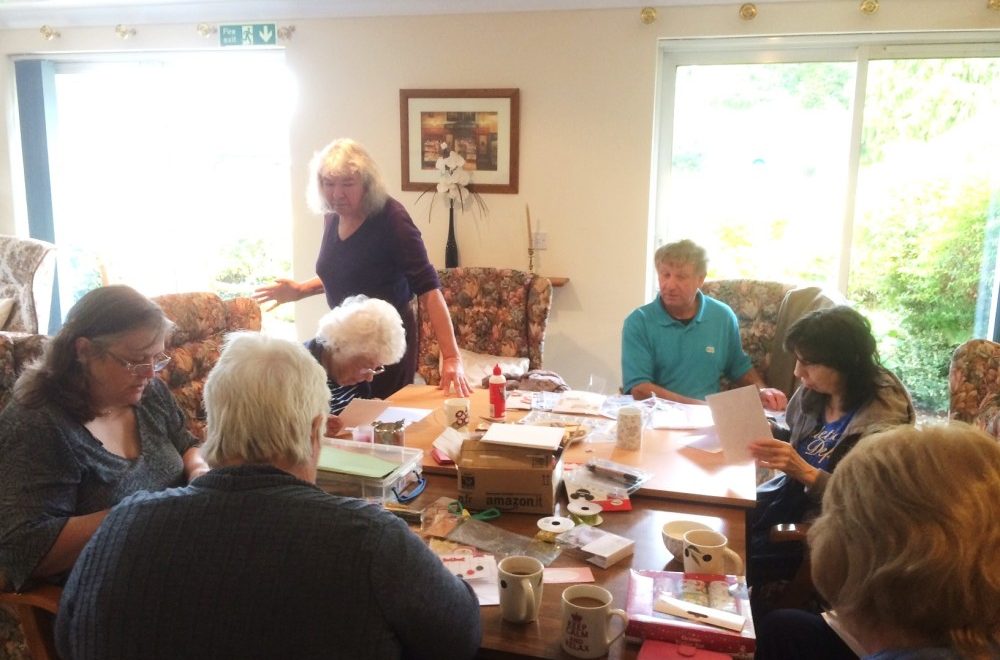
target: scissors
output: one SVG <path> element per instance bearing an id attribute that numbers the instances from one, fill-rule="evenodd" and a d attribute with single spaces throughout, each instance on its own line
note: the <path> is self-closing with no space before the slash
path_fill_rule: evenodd
<path id="1" fill-rule="evenodd" d="M 486 509 L 478 513 L 473 514 L 463 507 L 459 501 L 455 500 L 448 505 L 448 512 L 459 515 L 465 518 L 470 518 L 482 521 L 488 521 L 496 519 L 500 517 L 501 513 L 496 507 L 492 508 Z"/>

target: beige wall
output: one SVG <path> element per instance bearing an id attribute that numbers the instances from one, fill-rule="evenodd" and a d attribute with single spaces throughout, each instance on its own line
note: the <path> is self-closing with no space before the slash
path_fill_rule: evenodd
<path id="1" fill-rule="evenodd" d="M 880 30 L 1000 29 L 1000 12 L 985 10 L 985 0 L 887 0 L 876 16 L 861 15 L 854 0 L 771 5 L 759 2 L 760 15 L 751 23 L 738 19 L 735 5 L 659 10 L 659 21 L 647 27 L 638 20 L 638 9 L 452 16 L 278 21 L 297 25 L 293 39 L 285 45 L 287 59 L 299 82 L 298 103 L 290 136 L 293 190 L 301 190 L 306 162 L 312 152 L 334 137 L 351 136 L 366 144 L 380 164 L 390 189 L 409 209 L 423 235 L 433 262 L 442 266 L 447 219 L 440 204 L 428 223 L 428 198 L 416 203 L 417 193 L 400 193 L 398 89 L 403 88 L 518 87 L 521 91 L 520 190 L 518 195 L 488 195 L 489 219 L 479 221 L 468 215 L 459 219 L 458 238 L 463 264 L 527 268 L 524 204 L 548 235 L 549 249 L 538 256 L 538 273 L 570 277 L 568 286 L 556 290 L 546 343 L 546 366 L 561 373 L 573 386 L 583 386 L 592 372 L 613 386 L 620 382 L 619 333 L 623 316 L 646 299 L 645 282 L 658 39 L 673 37 L 786 34 Z M 136 38 L 122 43 L 110 28 L 65 28 L 59 41 L 44 42 L 36 30 L 0 30 L 0 53 L 6 55 L 58 51 L 173 49 L 204 48 L 207 42 L 189 25 L 139 26 Z M 0 88 L 6 130 L 0 132 L 0 173 L 0 233 L 24 232 L 23 203 L 13 126 L 12 64 L 0 67 Z M 321 226 L 297 195 L 293 200 L 295 277 L 311 277 Z M 320 298 L 299 304 L 299 334 L 309 334 L 325 306 Z"/>

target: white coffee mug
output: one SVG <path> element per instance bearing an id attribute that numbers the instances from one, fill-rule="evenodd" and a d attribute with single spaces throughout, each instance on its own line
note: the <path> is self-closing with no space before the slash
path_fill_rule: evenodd
<path id="1" fill-rule="evenodd" d="M 467 426 L 470 420 L 470 400 L 467 398 L 450 398 L 445 400 L 444 405 L 444 409 L 447 425 L 453 428 L 458 429 Z"/>
<path id="2" fill-rule="evenodd" d="M 632 406 L 625 406 L 619 409 L 617 417 L 616 445 L 619 449 L 630 450 L 639 450 L 641 447 L 643 427 L 642 413 L 639 408 Z"/>
<path id="3" fill-rule="evenodd" d="M 744 566 L 742 558 L 732 550 L 727 547 L 728 539 L 723 534 L 710 530 L 695 529 L 684 534 L 683 560 L 685 573 L 696 573 L 722 575 L 742 575 Z"/>
<path id="4" fill-rule="evenodd" d="M 593 585 L 575 585 L 565 589 L 562 594 L 562 624 L 563 630 L 562 649 L 576 658 L 596 658 L 606 655 L 611 644 L 624 634 L 628 621 L 628 615 L 621 609 L 611 609 L 613 596 L 607 589 Z M 612 636 L 611 631 L 611 621 L 615 616 L 622 620 L 621 630 Z"/>
<path id="5" fill-rule="evenodd" d="M 501 615 L 504 620 L 515 623 L 527 623 L 537 619 L 542 596 L 544 566 L 538 559 L 526 556 L 508 556 L 498 563 Z"/>

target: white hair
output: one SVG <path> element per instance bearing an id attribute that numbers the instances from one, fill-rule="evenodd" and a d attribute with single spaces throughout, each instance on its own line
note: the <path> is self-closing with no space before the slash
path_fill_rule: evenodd
<path id="1" fill-rule="evenodd" d="M 370 358 L 383 365 L 395 364 L 403 357 L 406 348 L 405 333 L 402 320 L 396 309 L 386 301 L 359 295 L 347 299 L 320 318 L 317 337 L 330 348 L 338 362 L 358 357 Z"/>
<path id="2" fill-rule="evenodd" d="M 366 217 L 380 211 L 384 206 L 388 198 L 384 183 L 375 162 L 367 151 L 357 142 L 348 138 L 342 138 L 332 142 L 316 153 L 310 161 L 308 169 L 308 182 L 306 190 L 307 206 L 316 213 L 325 214 L 333 212 L 323 193 L 322 180 L 324 176 L 340 176 L 356 174 L 360 177 L 364 190 L 362 205 Z"/>
<path id="3" fill-rule="evenodd" d="M 219 360 L 207 378 L 204 395 L 207 418 L 207 438 L 201 451 L 208 463 L 214 467 L 234 462 L 261 463 L 284 461 L 291 465 L 304 465 L 310 462 L 312 455 L 311 434 L 312 422 L 319 414 L 326 418 L 330 395 L 325 371 L 300 343 L 249 332 L 229 334 Z"/>

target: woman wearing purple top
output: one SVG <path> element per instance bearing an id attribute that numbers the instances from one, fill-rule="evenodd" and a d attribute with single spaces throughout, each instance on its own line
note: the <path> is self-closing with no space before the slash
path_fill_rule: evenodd
<path id="1" fill-rule="evenodd" d="M 374 161 L 362 146 L 350 139 L 339 139 L 328 145 L 311 160 L 307 196 L 311 208 L 324 215 L 324 232 L 316 264 L 317 277 L 301 282 L 284 278 L 257 290 L 253 296 L 258 303 L 273 302 L 277 305 L 325 292 L 331 309 L 350 296 L 360 294 L 387 301 L 395 307 L 404 321 L 407 347 L 402 361 L 387 368 L 371 382 L 373 395 L 384 399 L 414 380 L 417 358 L 417 330 L 409 300 L 415 295 L 425 303 L 443 357 L 440 388 L 447 393 L 453 386 L 458 396 L 469 396 L 470 390 L 459 355 L 452 324 L 435 269 L 429 261 L 420 233 L 402 204 L 388 196 Z"/>

